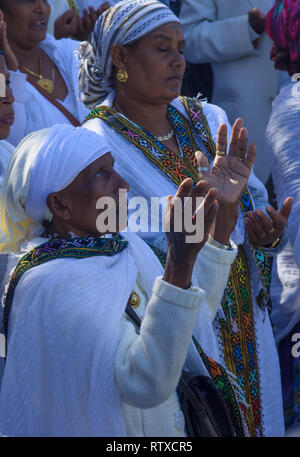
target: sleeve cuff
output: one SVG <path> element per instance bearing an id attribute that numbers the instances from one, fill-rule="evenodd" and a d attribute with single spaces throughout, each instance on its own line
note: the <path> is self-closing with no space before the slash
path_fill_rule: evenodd
<path id="1" fill-rule="evenodd" d="M 178 306 L 192 309 L 199 308 L 201 304 L 204 297 L 204 292 L 202 288 L 192 287 L 186 290 L 175 286 L 163 280 L 161 276 L 156 279 L 153 288 L 153 293 L 160 299 Z"/>
<path id="2" fill-rule="evenodd" d="M 232 248 L 233 249 L 227 250 L 218 248 L 212 245 L 207 242 L 201 250 L 199 254 L 199 255 L 204 257 L 210 261 L 215 262 L 220 264 L 231 265 L 233 262 L 237 254 L 237 247 L 235 243 L 231 240 L 230 241 Z"/>

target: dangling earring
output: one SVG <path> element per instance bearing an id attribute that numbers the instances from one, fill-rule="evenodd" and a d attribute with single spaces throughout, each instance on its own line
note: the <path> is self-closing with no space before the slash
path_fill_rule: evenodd
<path id="1" fill-rule="evenodd" d="M 122 69 L 118 69 L 116 76 L 119 82 L 124 83 L 128 80 L 128 75 L 127 71 Z"/>

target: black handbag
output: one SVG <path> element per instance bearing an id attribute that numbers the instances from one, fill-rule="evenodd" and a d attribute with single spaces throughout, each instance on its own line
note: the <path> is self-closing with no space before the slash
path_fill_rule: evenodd
<path id="1" fill-rule="evenodd" d="M 198 372 L 191 372 L 183 371 L 178 386 L 178 395 L 182 411 L 185 418 L 186 430 L 189 437 L 231 437 L 235 436 L 231 419 L 225 401 L 213 381 L 207 376 L 202 375 Z"/>
<path id="2" fill-rule="evenodd" d="M 189 437 L 231 437 L 235 436 L 232 422 L 225 401 L 213 381 L 207 376 L 205 376 L 198 372 L 193 372 L 183 371 L 178 384 L 178 396 L 185 419 L 186 431 Z M 138 330 L 140 330 L 141 320 L 131 306 L 127 303 L 126 312 L 135 325 Z"/>

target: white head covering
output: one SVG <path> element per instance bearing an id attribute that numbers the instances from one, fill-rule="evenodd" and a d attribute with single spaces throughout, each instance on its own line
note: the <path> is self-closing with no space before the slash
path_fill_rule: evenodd
<path id="1" fill-rule="evenodd" d="M 113 89 L 113 82 L 112 75 L 113 65 L 110 55 L 110 51 L 113 45 L 118 44 L 125 46 L 134 42 L 162 25 L 172 22 L 180 23 L 178 17 L 165 5 L 159 1 L 155 0 L 124 0 L 111 7 L 100 16 L 95 26 L 92 36 L 91 44 L 87 41 L 82 43 L 79 48 L 79 54 L 81 58 L 81 63 L 79 75 L 79 82 L 82 100 L 85 105 L 91 109 L 100 104 Z"/>
<path id="2" fill-rule="evenodd" d="M 36 236 L 41 235 L 44 229 L 42 224 L 44 220 L 51 220 L 52 216 L 47 206 L 47 198 L 50 193 L 60 191 L 69 185 L 81 171 L 98 158 L 111 150 L 100 135 L 83 128 L 64 124 L 60 124 L 30 134 L 23 140 L 15 150 L 12 156 L 6 173 L 0 198 L 0 252 L 17 252 L 24 241 Z"/>

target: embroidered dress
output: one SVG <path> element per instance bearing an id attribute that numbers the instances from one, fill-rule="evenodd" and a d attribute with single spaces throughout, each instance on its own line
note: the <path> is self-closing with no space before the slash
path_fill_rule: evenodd
<path id="1" fill-rule="evenodd" d="M 219 346 L 220 356 L 226 369 L 231 372 L 244 395 L 247 405 L 243 411 L 251 436 L 283 436 L 280 378 L 277 353 L 267 310 L 270 266 L 267 254 L 273 254 L 270 250 L 266 252 L 251 246 L 244 233 L 242 212 L 254 208 L 266 206 L 266 190 L 252 173 L 249 182 L 248 191 L 244 192 L 240 202 L 240 217 L 232 239 L 239 245 L 239 254 L 234 265 L 223 299 L 213 323 Z M 115 113 L 111 108 L 113 96 L 109 96 L 103 105 L 93 110 L 84 126 L 99 133 L 110 135 L 109 143 L 115 152 L 116 165 L 131 185 L 131 196 L 143 195 L 149 201 L 152 196 L 162 196 L 175 193 L 177 185 L 187 177 L 192 177 L 196 182 L 194 151 L 198 149 L 204 151 L 211 164 L 215 153 L 216 132 L 219 124 L 227 121 L 226 116 L 219 108 L 183 98 L 174 100 L 168 108 L 169 118 L 173 125 L 181 151 L 180 156 L 170 151 L 150 134 L 123 116 Z M 147 238 L 163 251 L 165 250 L 163 234 L 149 234 L 149 215 L 148 227 L 144 227 L 141 236 Z M 272 384 L 272 396 L 269 392 Z"/>

